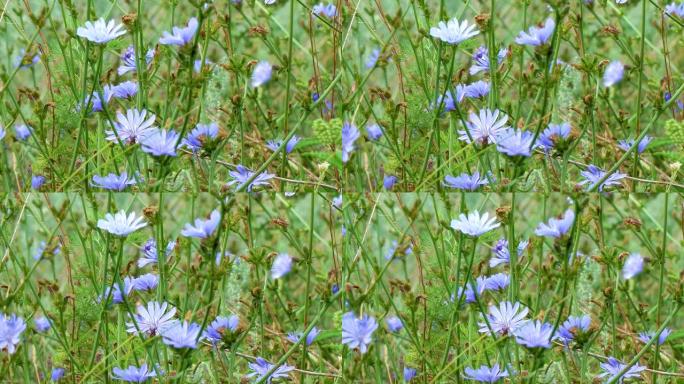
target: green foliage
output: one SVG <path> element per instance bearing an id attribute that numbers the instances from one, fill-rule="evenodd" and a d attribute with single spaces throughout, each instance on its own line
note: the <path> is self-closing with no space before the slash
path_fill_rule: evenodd
<path id="1" fill-rule="evenodd" d="M 665 130 L 668 137 L 675 143 L 682 145 L 684 145 L 684 123 L 673 119 L 670 119 L 665 122 Z"/>
<path id="2" fill-rule="evenodd" d="M 341 143 L 341 132 L 343 124 L 342 119 L 338 118 L 335 118 L 328 121 L 321 119 L 315 119 L 312 125 L 313 129 L 314 137 L 322 143 L 328 145 L 333 145 Z"/>

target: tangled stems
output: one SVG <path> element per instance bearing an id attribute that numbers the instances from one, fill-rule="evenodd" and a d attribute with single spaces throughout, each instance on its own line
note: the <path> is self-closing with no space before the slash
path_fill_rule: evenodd
<path id="1" fill-rule="evenodd" d="M 317 101 L 313 103 L 309 109 L 304 114 L 286 137 L 284 138 L 283 143 L 287 143 L 297 133 L 297 129 L 301 126 L 310 113 L 322 103 L 338 81 L 342 78 L 342 72 L 340 72 L 331 82 L 327 89 L 322 93 Z M 279 154 L 285 150 L 286 145 L 280 145 L 257 169 L 248 179 L 237 188 L 236 193 L 244 192 L 258 176 L 277 158 Z"/>
<path id="2" fill-rule="evenodd" d="M 496 0 L 491 0 L 490 7 L 490 15 L 488 27 L 488 56 L 490 67 L 491 91 L 489 95 L 489 105 L 490 109 L 494 109 L 498 104 L 498 62 L 495 41 L 495 33 L 494 24 L 495 18 Z M 524 6 L 526 8 L 526 1 Z M 523 54 L 521 51 L 521 57 Z"/>
<path id="3" fill-rule="evenodd" d="M 635 143 L 640 143 L 654 125 L 662 113 L 673 105 L 684 90 L 684 83 L 672 95 L 672 97 L 659 108 L 657 108 L 655 113 L 651 120 L 641 133 L 635 140 Z M 638 145 L 634 145 L 630 146 L 615 164 L 606 171 L 604 176 L 601 178 L 589 188 L 588 192 L 594 192 L 626 161 L 633 152 L 637 149 Z"/>
<path id="4" fill-rule="evenodd" d="M 286 94 L 284 108 L 284 132 L 287 136 L 288 130 L 288 126 L 289 120 L 291 88 L 292 68 L 293 59 L 292 56 L 294 35 L 293 37 L 294 19 L 294 1 L 290 0 L 289 17 L 289 23 L 287 67 Z M 287 162 L 287 152 L 283 150 L 280 172 L 283 175 Z M 284 185 L 281 185 L 281 191 L 284 191 Z M 282 142 L 287 144 L 287 141 Z M 286 146 L 284 144 L 280 146 Z"/>
<path id="5" fill-rule="evenodd" d="M 642 0 L 641 19 L 640 48 L 639 63 L 638 82 L 637 105 L 635 124 L 636 124 L 636 133 L 638 136 L 640 129 L 640 121 L 642 109 L 641 100 L 642 102 L 642 90 L 644 70 L 643 66 L 644 62 L 645 35 L 646 19 L 646 6 L 647 0 Z M 638 175 L 639 151 L 634 151 L 634 161 L 632 174 L 636 176 Z M 635 142 L 635 147 L 638 143 L 640 142 Z"/>
<path id="6" fill-rule="evenodd" d="M 682 305 L 679 301 L 675 305 L 675 307 L 671 313 L 665 320 L 655 333 L 650 339 L 634 357 L 634 358 L 627 363 L 620 371 L 609 380 L 607 384 L 614 384 L 620 382 L 619 380 L 631 369 L 648 350 L 650 346 L 658 340 L 661 334 L 665 329 L 670 322 L 674 319 Z"/>
<path id="7" fill-rule="evenodd" d="M 669 212 L 669 194 L 665 194 L 664 208 L 663 221 L 664 219 L 663 229 L 663 233 L 661 247 L 658 259 L 659 263 L 658 299 L 656 313 L 656 324 L 660 324 L 661 320 L 661 310 L 663 301 L 664 283 L 664 275 L 666 256 L 667 234 L 668 234 L 667 227 Z M 655 352 L 653 369 L 659 369 L 660 347 L 660 343 L 655 343 Z M 656 383 L 656 377 L 654 377 L 654 384 Z"/>
<path id="8" fill-rule="evenodd" d="M 534 135 L 529 147 L 530 151 L 534 148 L 546 120 L 546 111 L 548 106 L 549 86 L 549 80 L 552 64 L 556 63 L 559 51 L 560 39 L 558 32 L 560 28 L 560 24 L 563 18 L 556 9 L 555 12 L 555 22 L 557 27 L 554 29 L 551 46 L 548 48 L 544 70 L 543 92 L 542 107 L 538 123 L 534 133 Z"/>
<path id="9" fill-rule="evenodd" d="M 288 359 L 290 355 L 296 351 L 301 344 L 305 342 L 306 338 L 327 310 L 341 294 L 345 290 L 341 289 L 339 291 L 327 299 L 322 307 L 306 328 L 301 336 L 283 355 L 255 384 L 262 384 L 266 382 L 275 371 L 277 369 Z"/>
<path id="10" fill-rule="evenodd" d="M 566 248 L 566 252 L 562 254 L 563 260 L 563 272 L 564 276 L 568 276 L 568 270 L 570 258 L 576 257 L 577 249 L 579 243 L 580 233 L 579 228 L 581 220 L 581 214 L 584 208 L 586 198 L 582 198 L 580 199 L 575 199 L 575 217 Z M 566 277 L 563 280 L 561 307 L 558 311 L 557 317 L 554 323 L 553 331 L 551 333 L 551 339 L 559 327 L 566 303 L 565 297 L 566 298 L 570 279 Z"/>
<path id="11" fill-rule="evenodd" d="M 444 368 L 448 359 L 451 342 L 453 335 L 453 331 L 456 326 L 456 322 L 459 312 L 459 308 L 464 297 L 468 286 L 468 282 L 471 274 L 472 266 L 477 246 L 478 238 L 473 236 L 473 244 L 468 262 L 467 271 L 465 277 L 465 283 L 460 295 L 457 295 L 459 286 L 458 286 L 460 279 L 460 261 L 462 252 L 459 251 L 459 257 L 457 261 L 456 272 L 455 289 L 453 293 L 455 301 L 453 301 L 455 309 L 452 312 L 450 322 L 449 333 L 448 333 L 446 346 L 442 360 L 442 369 Z M 461 237 L 459 241 L 459 248 L 463 246 L 463 234 L 460 234 Z M 475 292 L 475 296 L 477 296 L 477 292 Z M 451 301 L 451 298 L 447 299 Z"/>
<path id="12" fill-rule="evenodd" d="M 93 95 L 96 90 L 101 91 L 100 96 L 103 100 L 104 98 L 102 87 L 99 83 L 99 79 L 103 63 L 103 59 L 104 47 L 100 46 L 98 47 L 96 71 L 93 78 L 93 84 L 88 97 L 86 92 L 87 90 L 86 86 L 88 69 L 87 59 L 91 45 L 86 41 L 86 51 L 85 49 L 86 64 L 84 70 L 82 86 L 83 91 L 82 98 L 82 113 L 79 122 L 79 129 L 74 148 L 68 174 L 72 173 L 76 164 L 78 150 L 83 132 L 84 131 L 86 145 L 86 149 L 89 147 L 88 130 L 85 126 L 85 118 L 92 107 L 93 103 Z M 86 162 L 85 167 L 85 172 L 88 173 L 88 165 Z M 90 189 L 88 184 L 86 181 L 85 186 L 86 190 Z M 86 153 L 90 153 L 88 149 Z M 87 103 L 85 101 L 87 96 Z"/>
<path id="13" fill-rule="evenodd" d="M 311 276 L 312 269 L 313 247 L 314 222 L 315 218 L 314 211 L 316 193 L 311 193 L 310 214 L 309 232 L 308 251 L 306 262 L 306 282 L 304 314 L 304 325 L 305 327 L 308 319 L 308 312 L 310 304 Z M 303 351 L 300 364 L 303 369 L 307 369 L 307 343 L 303 343 Z"/>

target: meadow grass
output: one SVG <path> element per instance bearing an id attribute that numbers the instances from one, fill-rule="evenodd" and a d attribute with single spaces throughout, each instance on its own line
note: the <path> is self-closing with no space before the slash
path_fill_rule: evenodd
<path id="1" fill-rule="evenodd" d="M 353 192 L 364 190 L 427 191 L 460 187 L 447 177 L 478 174 L 489 191 L 559 191 L 617 189 L 640 192 L 680 190 L 683 136 L 682 33 L 684 11 L 668 10 L 664 1 L 548 1 L 393 1 L 332 3 L 237 1 L 162 1 L 29 0 L 4 2 L 0 22 L 4 60 L 0 90 L 0 121 L 4 128 L 3 187 L 7 190 L 27 190 L 32 185 L 51 192 L 93 189 L 93 177 L 124 173 L 135 183 L 125 188 L 144 191 L 240 191 L 255 188 L 283 191 L 342 190 Z M 145 110 L 156 128 L 131 136 L 117 115 L 134 109 Z M 432 31 L 440 22 L 454 19 L 469 23 L 477 33 L 453 40 Z M 482 136 L 473 117 L 486 110 L 499 111 L 506 127 Z M 101 40 L 78 29 L 99 18 L 121 25 L 120 32 Z M 195 19 L 196 23 L 183 40 L 180 30 L 174 41 L 165 35 Z M 542 32 L 529 29 L 550 22 L 553 28 Z M 530 32 L 536 40 L 521 40 L 522 32 Z M 490 71 L 488 62 L 499 63 L 495 71 Z"/>
<path id="2" fill-rule="evenodd" d="M 15 352 L 0 351 L 0 375 L 5 382 L 48 382 L 53 368 L 63 368 L 65 382 L 108 382 L 117 377 L 115 369 L 145 364 L 158 382 L 230 383 L 245 380 L 258 356 L 270 362 L 252 379 L 260 383 L 271 369 L 285 369 L 279 380 L 299 382 L 402 382 L 415 371 L 414 383 L 464 382 L 468 369 L 497 364 L 512 383 L 593 383 L 610 357 L 644 371 L 636 373 L 637 381 L 675 383 L 682 379 L 682 257 L 682 198 L 673 194 L 590 196 L 519 194 L 348 194 L 340 200 L 324 195 L 244 194 L 227 200 L 206 194 L 26 194 L 3 197 L 1 278 L 3 313 L 19 315 L 27 325 L 14 342 Z M 178 348 L 168 328 L 150 332 L 143 317 L 133 322 L 131 316 L 152 301 L 175 307 L 174 321 L 187 321 L 201 329 Z M 529 309 L 523 321 L 541 320 L 554 336 L 537 337 L 538 346 L 529 348 L 519 327 L 501 331 L 499 319 L 481 316 L 507 301 Z M 122 238 L 99 220 L 119 209 L 142 217 L 145 225 Z M 474 237 L 453 221 L 463 213 L 490 213 L 497 225 Z M 204 219 L 215 209 L 221 217 L 202 239 L 185 231 L 197 218 Z M 539 231 L 540 225 L 563 215 L 575 214 L 555 238 Z M 663 330 L 668 337 L 658 346 L 640 333 Z M 139 264 L 149 251 L 149 239 L 171 247 L 157 247 L 149 264 Z M 586 327 L 567 327 L 568 316 L 588 316 Z M 137 280 L 150 273 L 155 276 L 150 290 L 139 287 Z M 235 324 L 216 326 L 215 318 L 237 316 Z M 641 254 L 644 264 L 635 268 L 628 259 Z M 41 330 L 35 320 L 47 318 L 50 329 Z M 291 263 L 279 263 L 282 254 L 288 254 Z"/>
<path id="3" fill-rule="evenodd" d="M 297 0 L 0 0 L 0 383 L 70 382 L 255 383 L 288 382 L 313 383 L 679 383 L 684 381 L 684 287 L 683 228 L 684 96 L 684 3 L 659 0 L 397 0 L 316 2 Z"/>

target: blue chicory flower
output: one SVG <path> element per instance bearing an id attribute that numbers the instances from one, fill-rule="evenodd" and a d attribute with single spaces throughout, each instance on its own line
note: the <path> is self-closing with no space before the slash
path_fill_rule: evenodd
<path id="1" fill-rule="evenodd" d="M 254 67 L 251 79 L 251 85 L 255 88 L 263 85 L 268 82 L 271 78 L 272 74 L 272 65 L 267 61 L 260 61 Z"/>
<path id="2" fill-rule="evenodd" d="M 620 82 L 624 75 L 624 65 L 619 61 L 616 60 L 611 62 L 606 66 L 603 77 L 603 85 L 606 87 L 610 87 Z"/>
<path id="3" fill-rule="evenodd" d="M 496 223 L 496 217 L 489 217 L 489 215 L 486 211 L 482 216 L 478 211 L 472 211 L 466 215 L 462 213 L 460 214 L 458 219 L 453 219 L 451 222 L 451 228 L 470 236 L 477 237 L 490 231 L 500 226 L 500 223 Z"/>
<path id="4" fill-rule="evenodd" d="M 361 354 L 365 354 L 372 340 L 372 335 L 378 326 L 375 318 L 364 314 L 361 318 L 357 318 L 353 312 L 348 312 L 342 316 L 342 344 L 346 345 L 351 349 L 358 349 Z"/>
<path id="5" fill-rule="evenodd" d="M 430 35 L 448 44 L 454 45 L 471 38 L 479 34 L 475 24 L 470 25 L 466 19 L 461 22 L 455 18 L 447 22 L 440 21 L 437 27 L 430 27 Z"/>
<path id="6" fill-rule="evenodd" d="M 159 39 L 159 43 L 163 45 L 170 45 L 183 46 L 189 43 L 194 37 L 197 31 L 198 27 L 198 22 L 196 18 L 192 17 L 188 22 L 185 27 L 178 27 L 174 26 L 172 29 L 172 33 L 165 31 L 162 33 L 162 37 Z"/>
<path id="7" fill-rule="evenodd" d="M 104 44 L 125 34 L 127 32 L 123 29 L 123 25 L 117 23 L 113 20 L 106 22 L 102 17 L 96 21 L 88 21 L 85 23 L 85 27 L 81 27 L 77 28 L 77 35 L 91 42 L 98 44 Z"/>
<path id="8" fill-rule="evenodd" d="M 527 32 L 523 31 L 516 37 L 515 42 L 520 45 L 539 46 L 543 45 L 548 42 L 553 33 L 555 29 L 555 21 L 551 18 L 547 18 L 542 28 L 534 26 L 530 27 Z"/>
<path id="9" fill-rule="evenodd" d="M 242 187 L 255 173 L 242 165 L 238 165 L 234 171 L 230 171 L 229 175 L 234 179 L 225 184 L 228 186 L 237 185 L 238 188 Z M 275 175 L 266 172 L 262 172 L 262 173 L 256 176 L 249 184 L 246 189 L 247 192 L 253 192 L 254 187 L 263 186 L 270 186 L 269 182 Z"/>
<path id="10" fill-rule="evenodd" d="M 290 272 L 292 267 L 293 261 L 292 257 L 286 253 L 281 253 L 276 256 L 273 262 L 271 270 L 271 276 L 273 279 L 277 279 L 281 278 L 286 275 Z"/>

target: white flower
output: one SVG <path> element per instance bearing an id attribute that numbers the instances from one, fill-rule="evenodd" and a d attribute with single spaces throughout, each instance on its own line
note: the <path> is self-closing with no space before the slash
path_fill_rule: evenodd
<path id="1" fill-rule="evenodd" d="M 85 27 L 79 27 L 77 30 L 77 35 L 97 44 L 103 44 L 125 34 L 126 32 L 121 24 L 117 24 L 114 20 L 110 20 L 107 24 L 103 18 L 101 18 L 94 22 L 88 21 L 85 23 Z"/>
<path id="2" fill-rule="evenodd" d="M 506 124 L 508 120 L 508 116 L 497 109 L 493 111 L 486 109 L 481 109 L 478 114 L 470 113 L 468 122 L 466 122 L 466 130 L 459 130 L 459 140 L 471 143 L 471 137 L 477 144 L 485 145 L 492 143 L 496 144 L 499 136 L 509 128 Z"/>
<path id="3" fill-rule="evenodd" d="M 459 231 L 467 235 L 476 237 L 500 226 L 500 223 L 497 223 L 495 217 L 489 218 L 489 214 L 485 212 L 481 217 L 478 211 L 474 211 L 467 214 L 469 215 L 460 214 L 458 219 L 451 220 L 451 228 Z"/>
<path id="4" fill-rule="evenodd" d="M 467 19 L 460 23 L 457 19 L 453 19 L 447 22 L 440 21 L 437 27 L 432 27 L 430 30 L 430 35 L 452 45 L 457 44 L 479 34 L 479 31 L 475 29 L 475 25 L 468 25 Z"/>
<path id="5" fill-rule="evenodd" d="M 145 227 L 148 223 L 143 222 L 143 216 L 136 218 L 135 213 L 132 213 L 127 216 L 125 211 L 122 210 L 114 215 L 107 213 L 104 219 L 99 219 L 97 224 L 98 228 L 102 229 L 114 235 L 121 236 L 123 237 L 141 228 Z"/>

